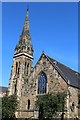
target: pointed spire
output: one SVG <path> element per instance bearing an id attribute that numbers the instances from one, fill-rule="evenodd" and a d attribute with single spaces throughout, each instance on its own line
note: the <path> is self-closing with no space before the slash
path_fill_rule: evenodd
<path id="1" fill-rule="evenodd" d="M 23 28 L 22 34 L 28 31 L 29 31 L 29 24 L 28 11 L 28 7 L 27 9 L 26 16 Z"/>
<path id="2" fill-rule="evenodd" d="M 27 6 L 27 10 L 25 19 L 23 28 L 22 33 L 20 37 L 17 45 L 16 46 L 14 55 L 15 54 L 16 54 L 24 52 L 32 56 L 33 56 L 33 47 L 31 41 L 30 33 L 29 24 L 29 20 L 28 16 L 29 18 L 28 13 L 28 8 Z"/>

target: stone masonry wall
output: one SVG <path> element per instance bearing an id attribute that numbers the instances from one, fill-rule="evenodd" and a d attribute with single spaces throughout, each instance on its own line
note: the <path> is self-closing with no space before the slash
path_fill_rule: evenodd
<path id="1" fill-rule="evenodd" d="M 59 74 L 57 71 L 48 60 L 44 55 L 43 55 L 39 61 L 37 63 L 32 72 L 28 81 L 28 83 L 26 83 L 26 88 L 25 97 L 20 99 L 22 99 L 22 110 L 26 110 L 25 109 L 27 110 L 27 107 L 28 103 L 27 102 L 29 98 L 30 102 L 30 109 L 35 109 L 35 105 L 36 97 L 38 94 L 38 80 L 40 72 L 42 71 L 46 74 L 47 78 L 47 89 L 46 93 L 58 92 L 62 92 L 67 90 L 67 85 L 65 81 L 63 79 Z"/>
<path id="2" fill-rule="evenodd" d="M 32 72 L 30 75 L 30 76 L 26 84 L 26 89 L 24 97 L 21 97 L 21 110 L 29 110 L 27 109 L 28 107 L 28 98 L 30 101 L 30 110 L 34 110 L 35 108 L 36 95 L 37 97 L 38 95 L 38 81 L 39 75 L 42 71 L 46 74 L 47 78 L 47 89 L 46 93 L 59 92 L 69 91 L 70 94 L 66 97 L 68 98 L 66 101 L 67 114 L 64 115 L 67 117 L 71 117 L 69 118 L 76 117 L 78 112 L 77 109 L 77 101 L 78 103 L 77 96 L 77 89 L 74 88 L 70 86 L 68 86 L 64 79 L 63 79 L 57 71 L 48 60 L 45 56 L 46 55 L 42 55 L 42 56 L 37 63 Z M 74 101 L 74 111 L 71 111 L 71 106 Z M 30 113 L 28 116 L 28 113 L 24 113 L 26 117 L 27 114 L 27 117 L 30 117 Z M 32 113 L 31 114 L 32 116 Z"/>

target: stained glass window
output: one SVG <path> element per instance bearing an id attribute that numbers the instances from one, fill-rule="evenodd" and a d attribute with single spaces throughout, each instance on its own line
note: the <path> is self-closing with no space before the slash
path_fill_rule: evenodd
<path id="1" fill-rule="evenodd" d="M 46 93 L 46 88 L 47 78 L 45 73 L 43 72 L 41 72 L 38 79 L 38 94 L 41 94 Z"/>

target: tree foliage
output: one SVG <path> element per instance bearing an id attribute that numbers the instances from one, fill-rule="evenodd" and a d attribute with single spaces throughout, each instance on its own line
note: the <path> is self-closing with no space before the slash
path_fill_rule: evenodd
<path id="1" fill-rule="evenodd" d="M 6 96 L 2 98 L 2 117 L 5 118 L 13 118 L 15 114 L 15 110 L 17 109 L 17 103 L 18 105 L 17 98 L 15 95 L 10 95 L 12 96 Z"/>
<path id="2" fill-rule="evenodd" d="M 51 118 L 58 112 L 64 112 L 64 107 L 66 94 L 64 93 L 58 93 L 56 94 L 51 94 L 43 95 L 39 95 L 36 102 L 36 108 L 40 109 L 39 110 L 39 118 L 41 118 L 41 119 L 46 117 L 47 118 Z"/>

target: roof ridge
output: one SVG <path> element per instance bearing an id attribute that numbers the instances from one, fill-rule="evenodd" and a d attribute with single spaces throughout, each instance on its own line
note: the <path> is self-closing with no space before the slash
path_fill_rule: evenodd
<path id="1" fill-rule="evenodd" d="M 59 62 L 51 57 L 47 56 L 48 57 L 53 60 L 54 60 L 65 67 L 73 71 L 74 72 L 76 72 L 80 74 L 78 71 L 74 70 L 68 66 L 60 62 Z"/>
<path id="2" fill-rule="evenodd" d="M 51 63 L 58 71 L 64 79 L 65 81 L 66 83 L 67 81 L 67 84 L 75 87 L 80 89 L 80 83 L 79 79 L 80 81 L 80 76 L 78 72 L 73 70 L 65 65 L 52 58 L 48 56 L 47 57 Z M 58 62 L 56 63 L 58 64 L 54 64 L 54 61 Z M 75 74 L 78 73 L 78 75 Z"/>
<path id="3" fill-rule="evenodd" d="M 57 69 L 58 69 L 58 71 L 64 79 L 66 78 L 66 77 L 63 73 L 61 69 L 57 66 L 53 66 Z M 53 65 L 52 61 L 49 59 L 51 59 L 59 63 L 59 62 L 54 59 L 53 59 L 48 56 L 47 56 L 50 61 L 52 64 Z M 67 81 L 66 81 L 67 83 L 69 82 Z M 65 78 L 64 78 L 64 77 L 65 77 Z"/>

